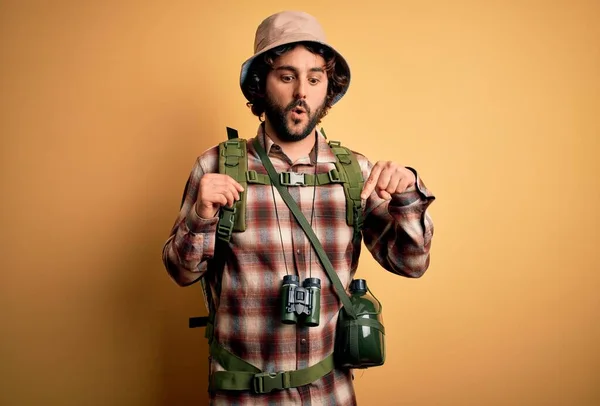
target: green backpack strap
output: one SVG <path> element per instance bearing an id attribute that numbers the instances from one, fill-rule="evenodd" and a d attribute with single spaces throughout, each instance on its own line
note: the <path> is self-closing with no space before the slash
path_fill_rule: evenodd
<path id="1" fill-rule="evenodd" d="M 347 224 L 355 229 L 355 236 L 359 234 L 362 229 L 364 217 L 362 209 L 360 193 L 361 194 L 364 183 L 361 169 L 354 153 L 347 148 L 342 146 L 340 142 L 332 140 L 328 142 L 331 149 L 336 157 L 336 161 L 335 165 L 340 179 L 343 183 L 347 207 Z"/>
<path id="2" fill-rule="evenodd" d="M 217 231 L 217 238 L 224 241 L 228 242 L 233 231 L 242 232 L 246 230 L 246 190 L 248 183 L 264 184 L 270 184 L 267 175 L 259 174 L 254 171 L 248 171 L 246 140 L 238 138 L 238 131 L 227 126 L 228 140 L 219 144 L 219 173 L 229 175 L 244 187 L 244 191 L 240 195 L 240 199 L 232 207 L 222 206 Z M 330 147 L 336 158 L 335 169 L 327 173 L 319 174 L 315 177 L 309 174 L 304 175 L 301 185 L 305 186 L 314 184 L 321 185 L 333 183 L 343 183 L 346 200 L 347 224 L 354 228 L 356 236 L 362 231 L 363 215 L 360 195 L 364 182 L 361 169 L 353 152 L 336 141 L 328 141 Z M 285 186 L 295 186 L 296 182 L 288 181 L 285 177 L 289 173 L 282 173 L 280 182 Z M 323 129 L 321 129 L 322 135 L 327 138 Z"/>
<path id="3" fill-rule="evenodd" d="M 221 208 L 220 217 L 217 229 L 217 238 L 227 242 L 230 240 L 233 231 L 246 231 L 246 212 L 245 214 L 247 180 L 246 175 L 248 166 L 247 163 L 247 157 L 246 140 L 238 138 L 237 130 L 227 127 L 228 140 L 219 144 L 219 173 L 229 175 L 235 180 L 244 188 L 244 192 L 240 192 L 240 200 L 234 203 L 233 207 L 224 206 Z"/>

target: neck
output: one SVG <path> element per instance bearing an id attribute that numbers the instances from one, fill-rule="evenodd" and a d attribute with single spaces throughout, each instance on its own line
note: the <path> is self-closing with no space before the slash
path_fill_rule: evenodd
<path id="1" fill-rule="evenodd" d="M 274 131 L 269 122 L 265 119 L 265 131 L 267 136 L 275 143 L 280 146 L 285 154 L 294 162 L 301 158 L 309 156 L 310 153 L 315 143 L 314 131 L 308 136 L 302 140 L 298 141 L 285 141 L 281 139 L 278 134 Z"/>

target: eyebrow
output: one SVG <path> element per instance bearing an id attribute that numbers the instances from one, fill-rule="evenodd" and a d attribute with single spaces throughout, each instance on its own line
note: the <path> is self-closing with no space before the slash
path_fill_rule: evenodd
<path id="1" fill-rule="evenodd" d="M 288 65 L 283 65 L 276 68 L 274 69 L 277 71 L 283 70 L 287 70 L 293 72 L 297 74 L 299 72 L 298 71 L 295 67 Z M 314 67 L 309 70 L 311 72 L 318 72 L 323 73 L 326 71 L 321 67 Z"/>

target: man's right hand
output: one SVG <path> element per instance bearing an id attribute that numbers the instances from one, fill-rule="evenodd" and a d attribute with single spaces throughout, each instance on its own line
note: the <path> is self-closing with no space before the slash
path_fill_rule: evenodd
<path id="1" fill-rule="evenodd" d="M 225 205 L 232 207 L 234 202 L 240 199 L 240 193 L 244 191 L 243 187 L 229 175 L 208 173 L 202 176 L 200 181 L 196 203 L 196 211 L 199 216 L 206 219 L 215 217 L 221 207 Z"/>

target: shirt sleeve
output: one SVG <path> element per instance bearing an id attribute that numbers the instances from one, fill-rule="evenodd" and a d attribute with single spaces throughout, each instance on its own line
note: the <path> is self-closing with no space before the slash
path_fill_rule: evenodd
<path id="1" fill-rule="evenodd" d="M 415 184 L 402 193 L 393 194 L 391 200 L 381 199 L 374 191 L 365 203 L 365 217 L 363 231 L 363 237 L 365 245 L 379 264 L 387 270 L 398 275 L 416 278 L 422 276 L 429 266 L 430 258 L 430 250 L 434 229 L 433 222 L 427 210 L 435 197 L 427 188 L 415 169 L 406 167 L 415 174 L 416 180 Z M 367 179 L 372 167 L 371 163 L 367 161 L 367 169 L 365 179 Z"/>
<path id="2" fill-rule="evenodd" d="M 207 219 L 202 218 L 197 214 L 195 206 L 200 180 L 206 172 L 202 165 L 202 159 L 198 158 L 190 174 L 184 190 L 180 211 L 169 237 L 163 247 L 162 260 L 171 278 L 180 286 L 186 286 L 194 283 L 203 276 L 207 268 L 207 261 L 214 256 L 214 250 L 218 217 Z"/>

